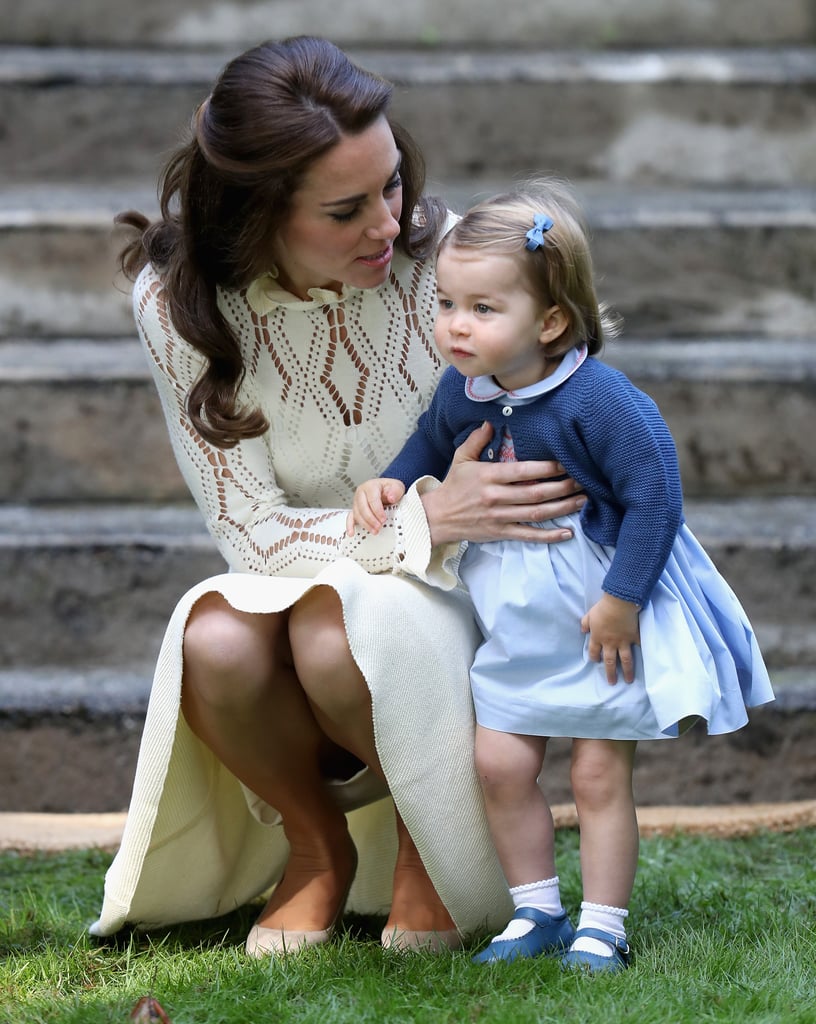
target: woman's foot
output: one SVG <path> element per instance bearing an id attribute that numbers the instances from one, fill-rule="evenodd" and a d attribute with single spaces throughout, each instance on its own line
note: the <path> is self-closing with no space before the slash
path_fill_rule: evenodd
<path id="1" fill-rule="evenodd" d="M 403 950 L 420 949 L 435 951 L 461 948 L 462 939 L 452 918 L 437 893 L 414 844 L 404 825 L 398 817 L 399 846 L 394 875 L 392 907 L 381 937 L 383 947 Z"/>
<path id="2" fill-rule="evenodd" d="M 297 951 L 305 946 L 328 942 L 343 912 L 356 869 L 357 853 L 350 836 L 346 832 L 345 841 L 324 850 L 292 848 L 284 875 L 251 930 L 246 943 L 246 953 L 259 957 Z"/>

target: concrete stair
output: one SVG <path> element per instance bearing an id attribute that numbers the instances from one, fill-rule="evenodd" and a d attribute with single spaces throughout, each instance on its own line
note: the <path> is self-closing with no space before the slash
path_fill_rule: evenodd
<path id="1" fill-rule="evenodd" d="M 677 7 L 632 0 L 523 3 L 495 10 L 463 0 L 410 0 L 393 12 L 368 0 L 228 3 L 146 1 L 125 11 L 99 0 L 64 6 L 51 0 L 0 1 L 0 410 L 6 428 L 0 436 L 0 745 L 46 721 L 79 731 L 102 720 L 130 741 L 145 704 L 152 666 L 169 613 L 186 586 L 223 568 L 173 462 L 155 391 L 134 332 L 128 289 L 117 273 L 112 215 L 125 207 L 156 210 L 156 173 L 227 57 L 271 33 L 323 32 L 343 43 L 360 62 L 396 81 L 395 111 L 427 153 L 431 186 L 456 210 L 534 170 L 552 170 L 574 181 L 590 215 L 602 296 L 625 317 L 625 333 L 605 353 L 658 401 L 678 441 L 691 525 L 741 597 L 784 695 L 775 712 L 786 717 L 816 706 L 816 596 L 816 456 L 811 440 L 816 411 L 816 12 L 809 0 L 745 0 L 738 19 L 726 0 Z M 46 810 L 78 808 L 76 791 L 51 791 Z M 123 779 L 103 800 L 125 799 L 133 757 L 114 769 Z M 0 798 L 2 809 L 15 809 L 13 785 Z M 83 809 L 114 810 L 117 803 L 94 807 L 83 792 Z"/>
<path id="2" fill-rule="evenodd" d="M 681 184 L 814 184 L 816 164 L 812 157 L 816 144 L 816 60 L 808 47 L 594 51 L 507 48 L 487 51 L 457 47 L 446 50 L 350 48 L 350 55 L 396 82 L 394 112 L 424 146 L 431 175 L 446 179 L 490 174 L 511 175 L 553 168 L 566 177 Z M 0 50 L 0 90 L 3 130 L 0 140 L 0 168 L 4 181 L 154 179 L 164 157 L 231 51 L 162 51 L 19 47 Z"/>
<path id="3" fill-rule="evenodd" d="M 816 38 L 816 13 L 810 0 L 740 0 L 738 14 L 731 0 L 720 0 L 672 5 L 645 0 L 541 0 L 537 3 L 517 2 L 494 7 L 467 0 L 403 0 L 397 9 L 376 0 L 224 0 L 216 4 L 209 0 L 143 0 L 137 5 L 114 5 L 108 0 L 83 0 L 69 5 L 49 0 L 0 0 L 0 22 L 5 42 L 19 44 L 204 49 L 225 47 L 238 51 L 266 37 L 310 33 L 326 35 L 347 47 L 355 45 L 423 46 L 468 45 L 482 49 L 504 45 L 527 49 L 576 46 L 594 49 L 627 46 L 649 48 L 668 44 L 707 47 L 722 46 L 798 44 Z"/>

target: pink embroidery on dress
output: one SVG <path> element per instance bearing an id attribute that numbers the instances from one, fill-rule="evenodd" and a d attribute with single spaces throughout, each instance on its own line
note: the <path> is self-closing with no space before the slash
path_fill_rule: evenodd
<path id="1" fill-rule="evenodd" d="M 513 440 L 508 428 L 505 426 L 503 430 L 502 436 L 499 448 L 499 462 L 513 462 L 517 461 L 516 459 Z"/>

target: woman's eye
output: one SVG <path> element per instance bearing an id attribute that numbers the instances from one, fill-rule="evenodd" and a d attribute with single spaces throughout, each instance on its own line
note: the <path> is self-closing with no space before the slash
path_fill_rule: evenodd
<path id="1" fill-rule="evenodd" d="M 398 173 L 394 178 L 385 185 L 384 193 L 389 194 L 394 192 L 403 186 L 401 177 Z"/>
<path id="2" fill-rule="evenodd" d="M 330 214 L 331 218 L 336 222 L 341 223 L 347 222 L 353 219 L 359 211 L 358 207 L 355 208 L 347 212 L 339 213 L 337 212 Z"/>

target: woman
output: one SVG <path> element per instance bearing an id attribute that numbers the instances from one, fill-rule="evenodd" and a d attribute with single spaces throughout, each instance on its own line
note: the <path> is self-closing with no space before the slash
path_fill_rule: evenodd
<path id="1" fill-rule="evenodd" d="M 160 221 L 152 225 L 136 212 L 119 218 L 139 231 L 122 262 L 135 281 L 134 306 L 180 468 L 231 571 L 194 587 L 177 605 L 160 652 L 122 847 L 108 873 L 103 911 L 92 932 L 109 935 L 127 921 L 146 926 L 217 915 L 276 886 L 247 941 L 247 952 L 260 956 L 326 941 L 346 905 L 363 913 L 389 912 L 383 945 L 455 947 L 466 933 L 509 917 L 506 890 L 487 831 L 473 765 L 468 669 L 477 638 L 471 615 L 455 593 L 451 566 L 462 541 L 511 537 L 553 541 L 570 535 L 523 524 L 574 511 L 584 501 L 552 462 L 483 467 L 477 460 L 490 429 L 474 432 L 441 484 L 426 477 L 411 489 L 377 537 L 345 537 L 345 519 L 356 484 L 378 472 L 401 447 L 433 392 L 442 365 L 432 343 L 435 287 L 430 253 L 449 218 L 441 203 L 422 197 L 423 164 L 411 139 L 387 118 L 391 85 L 356 66 L 324 39 L 298 38 L 256 47 L 229 63 L 195 116 L 192 137 L 169 162 L 162 182 Z"/>

